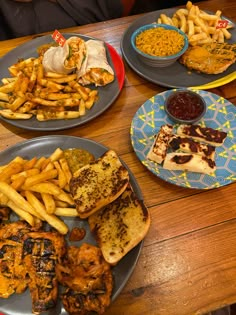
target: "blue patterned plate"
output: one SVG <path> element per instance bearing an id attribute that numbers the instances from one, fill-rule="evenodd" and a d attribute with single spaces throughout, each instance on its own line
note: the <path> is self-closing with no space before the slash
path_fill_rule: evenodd
<path id="1" fill-rule="evenodd" d="M 216 155 L 215 160 L 217 169 L 214 174 L 209 175 L 191 172 L 179 171 L 170 171 L 165 169 L 160 165 L 145 158 L 154 140 L 154 136 L 163 124 L 173 124 L 173 122 L 168 118 L 164 109 L 164 101 L 173 90 L 169 90 L 152 97 L 143 104 L 136 113 L 132 121 L 130 133 L 131 133 L 131 141 L 136 155 L 145 167 L 157 176 L 166 181 L 175 185 L 189 188 L 204 189 L 211 189 L 226 185 L 236 181 L 236 107 L 226 99 L 215 94 L 205 91 L 195 91 L 205 98 L 207 106 L 207 110 L 205 115 L 199 123 L 200 125 L 222 130 L 228 133 L 225 141 L 223 145 L 216 148 Z M 174 131 L 175 129 L 177 125 L 174 125 Z"/>

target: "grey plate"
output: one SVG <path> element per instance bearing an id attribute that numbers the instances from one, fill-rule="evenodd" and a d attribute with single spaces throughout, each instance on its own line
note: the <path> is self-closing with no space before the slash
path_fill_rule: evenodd
<path id="1" fill-rule="evenodd" d="M 189 70 L 178 62 L 168 67 L 163 68 L 159 68 L 148 66 L 141 62 L 136 53 L 133 49 L 131 45 L 131 36 L 134 31 L 139 27 L 143 25 L 155 22 L 162 12 L 171 17 L 176 10 L 177 9 L 172 8 L 171 9 L 167 9 L 155 11 L 144 15 L 133 22 L 127 29 L 123 35 L 121 42 L 121 50 L 124 57 L 126 61 L 133 70 L 142 77 L 149 81 L 160 85 L 166 87 L 178 88 L 194 86 L 208 83 L 212 81 L 220 78 L 236 70 L 236 63 L 232 65 L 224 72 L 220 74 L 214 75 L 201 74 L 193 71 L 190 74 Z M 232 37 L 229 42 L 234 43 L 236 42 L 236 32 L 235 28 L 230 30 Z"/>
<path id="2" fill-rule="evenodd" d="M 82 148 L 88 150 L 97 158 L 99 157 L 108 150 L 108 148 L 91 140 L 77 137 L 67 136 L 46 136 L 42 137 L 39 137 L 19 143 L 8 149 L 0 153 L 0 158 L 1 164 L 7 163 L 18 155 L 27 159 L 36 156 L 48 156 L 58 147 L 63 149 L 70 148 Z M 117 297 L 133 272 L 141 251 L 143 242 L 141 242 L 132 250 L 113 268 L 114 282 L 114 286 L 112 296 L 112 302 Z M 5 313 L 7 315 L 31 315 L 31 300 L 28 289 L 25 293 L 19 295 L 15 294 L 7 299 L 0 299 L 0 311 Z M 80 242 L 73 242 L 73 245 L 79 245 L 83 242 L 87 242 L 91 244 L 96 244 L 94 239 L 91 234 L 86 220 L 81 220 L 78 218 L 63 218 L 65 222 L 69 227 L 71 229 L 77 225 L 86 229 L 86 237 Z M 129 171 L 131 184 L 138 198 L 141 200 L 142 196 L 139 186 L 133 175 L 123 161 L 122 162 Z M 42 313 L 45 315 L 63 315 L 67 314 L 61 305 L 59 300 L 57 307 L 49 312 Z"/>
<path id="3" fill-rule="evenodd" d="M 108 61 L 115 73 L 115 80 L 111 83 L 103 87 L 97 87 L 99 95 L 99 99 L 93 107 L 87 112 L 85 116 L 76 119 L 64 120 L 54 120 L 43 122 L 37 121 L 34 117 L 28 120 L 13 120 L 2 118 L 1 119 L 10 124 L 24 129 L 40 131 L 54 131 L 72 128 L 86 123 L 100 115 L 111 106 L 119 94 L 123 86 L 125 74 L 124 65 L 121 57 L 111 45 L 107 44 L 106 47 L 107 57 Z M 17 62 L 19 58 L 37 57 L 37 53 L 36 49 L 41 45 L 49 43 L 53 41 L 51 34 L 46 36 L 41 36 L 23 44 L 12 50 L 0 59 L 0 80 L 5 77 L 10 77 L 8 67 Z M 78 36 L 86 41 L 92 37 L 71 33 L 65 33 L 63 37 L 68 38 L 72 36 Z M 95 88 L 91 86 L 91 88 Z"/>

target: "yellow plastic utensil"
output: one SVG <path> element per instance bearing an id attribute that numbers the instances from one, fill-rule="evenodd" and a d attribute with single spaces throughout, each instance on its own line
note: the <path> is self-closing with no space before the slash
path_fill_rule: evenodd
<path id="1" fill-rule="evenodd" d="M 236 71 L 235 71 L 231 73 L 230 74 L 223 77 L 214 81 L 208 83 L 203 85 L 196 86 L 192 86 L 191 89 L 197 89 L 204 90 L 213 88 L 221 86 L 233 81 L 234 80 L 236 79 Z"/>

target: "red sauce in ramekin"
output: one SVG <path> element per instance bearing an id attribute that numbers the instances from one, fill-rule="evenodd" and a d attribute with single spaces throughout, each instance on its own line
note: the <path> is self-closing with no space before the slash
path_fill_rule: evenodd
<path id="1" fill-rule="evenodd" d="M 170 114 L 178 119 L 185 120 L 190 120 L 195 119 L 201 115 L 203 113 L 204 109 L 204 104 L 200 96 L 197 95 L 188 91 L 181 91 L 176 93 L 175 93 L 169 97 L 166 105 L 168 110 Z"/>

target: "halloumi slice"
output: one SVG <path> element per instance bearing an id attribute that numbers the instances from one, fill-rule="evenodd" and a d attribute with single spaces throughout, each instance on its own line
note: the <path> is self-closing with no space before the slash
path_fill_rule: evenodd
<path id="1" fill-rule="evenodd" d="M 154 141 L 151 148 L 148 153 L 147 156 L 148 159 L 153 161 L 159 164 L 161 164 L 165 158 L 167 152 L 168 146 L 169 141 L 172 134 L 173 126 L 169 125 L 163 125 L 155 137 Z"/>
<path id="2" fill-rule="evenodd" d="M 172 152 L 167 154 L 163 164 L 163 168 L 165 169 L 172 170 L 177 170 L 193 172 L 208 174 L 212 174 L 216 169 L 216 166 L 214 161 L 205 157 L 201 156 L 197 154 L 181 153 Z"/>
<path id="3" fill-rule="evenodd" d="M 208 127 L 202 127 L 199 125 L 189 125 L 181 124 L 177 129 L 177 135 L 184 136 L 188 136 L 195 140 L 204 142 L 210 144 L 214 146 L 218 146 L 222 145 L 227 136 L 227 133 L 223 131 L 218 130 Z"/>
<path id="4" fill-rule="evenodd" d="M 173 135 L 170 140 L 169 142 L 169 146 L 173 151 L 177 151 L 177 150 L 188 153 L 192 153 L 207 157 L 213 160 L 214 160 L 215 154 L 215 146 L 198 142 L 186 136 L 181 136 Z"/>

